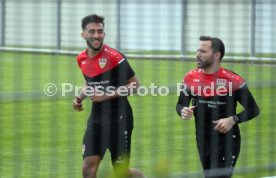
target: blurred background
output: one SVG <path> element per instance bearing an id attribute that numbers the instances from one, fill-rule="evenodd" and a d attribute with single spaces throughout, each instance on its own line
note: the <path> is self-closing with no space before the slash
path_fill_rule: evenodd
<path id="1" fill-rule="evenodd" d="M 276 176 L 276 159 L 275 102 L 276 82 L 274 73 L 276 68 L 276 1 L 272 0 L 158 0 L 54 0 L 0 0 L 0 166 L 0 177 L 81 177 L 82 153 L 82 140 L 91 106 L 89 99 L 85 100 L 83 112 L 75 112 L 71 107 L 72 100 L 82 86 L 84 80 L 76 62 L 76 55 L 86 47 L 86 43 L 81 37 L 81 20 L 84 16 L 95 13 L 105 17 L 106 44 L 124 53 L 144 86 L 148 87 L 153 83 L 158 86 L 165 86 L 169 88 L 168 96 L 157 95 L 133 96 L 129 97 L 134 113 L 135 127 L 133 132 L 131 166 L 142 170 L 147 177 L 181 178 L 186 177 L 202 177 L 202 168 L 198 157 L 195 140 L 194 121 L 183 121 L 176 115 L 175 108 L 177 100 L 177 87 L 186 72 L 196 67 L 194 57 L 199 41 L 199 36 L 204 35 L 219 37 L 224 41 L 226 48 L 226 55 L 221 65 L 236 72 L 246 80 L 261 110 L 261 114 L 255 119 L 240 125 L 242 138 L 241 153 L 233 177 L 247 178 Z M 99 178 L 113 176 L 109 153 L 107 152 L 99 170 Z"/>

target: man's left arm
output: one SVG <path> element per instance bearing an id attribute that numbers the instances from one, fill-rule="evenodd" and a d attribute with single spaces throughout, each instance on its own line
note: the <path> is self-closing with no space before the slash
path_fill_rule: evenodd
<path id="1" fill-rule="evenodd" d="M 235 94 L 235 99 L 243 106 L 244 110 L 237 114 L 232 116 L 215 121 L 212 122 L 215 124 L 216 124 L 215 129 L 216 130 L 222 133 L 226 133 L 232 128 L 234 124 L 239 123 L 245 122 L 252 119 L 258 115 L 260 111 L 258 106 L 253 96 L 249 90 L 245 82 L 244 84 Z"/>
<path id="2" fill-rule="evenodd" d="M 259 115 L 260 111 L 258 106 L 253 96 L 249 90 L 246 84 L 244 86 L 240 88 L 237 92 L 236 98 L 239 103 L 244 107 L 244 110 L 236 115 L 234 116 L 233 116 L 236 123 L 246 122 L 246 121 L 250 120 Z"/>

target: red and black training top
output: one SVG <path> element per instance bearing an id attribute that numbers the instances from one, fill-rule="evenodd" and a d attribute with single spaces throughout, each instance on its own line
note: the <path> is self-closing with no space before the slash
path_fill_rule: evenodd
<path id="1" fill-rule="evenodd" d="M 104 44 L 102 49 L 97 55 L 93 57 L 89 57 L 87 53 L 87 49 L 81 52 L 77 57 L 77 61 L 80 68 L 83 74 L 88 86 L 93 88 L 98 87 L 99 92 L 106 92 L 108 89 L 109 93 L 110 93 L 119 87 L 126 85 L 128 80 L 135 75 L 133 70 L 127 61 L 127 59 L 124 55 L 117 51 Z M 93 102 L 91 113 L 92 122 L 97 123 L 117 123 L 121 119 L 131 112 L 131 107 L 126 97 L 120 97 L 116 98 L 104 101 L 105 102 Z"/>
<path id="2" fill-rule="evenodd" d="M 211 122 L 219 119 L 237 115 L 239 119 L 239 123 L 244 122 L 251 119 L 255 117 L 259 114 L 259 109 L 250 91 L 249 90 L 245 81 L 242 77 L 224 68 L 220 67 L 218 72 L 211 74 L 207 74 L 201 69 L 196 69 L 191 71 L 186 74 L 183 80 L 183 84 L 178 100 L 176 107 L 177 112 L 181 117 L 181 111 L 183 107 L 188 107 L 191 101 L 192 105 L 196 106 L 194 112 L 196 127 L 197 136 L 201 135 L 206 138 L 211 136 L 215 132 L 214 127 L 215 125 Z M 236 113 L 237 101 L 243 106 L 243 111 Z M 239 125 L 235 124 L 232 131 L 238 134 L 239 132 L 238 126 Z"/>

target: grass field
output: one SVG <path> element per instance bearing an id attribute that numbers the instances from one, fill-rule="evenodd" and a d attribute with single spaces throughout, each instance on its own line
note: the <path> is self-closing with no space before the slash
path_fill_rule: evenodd
<path id="1" fill-rule="evenodd" d="M 90 101 L 86 100 L 84 104 L 85 109 L 82 113 L 73 111 L 71 104 L 73 91 L 62 96 L 61 89 L 63 83 L 71 83 L 76 86 L 82 86 L 83 78 L 76 64 L 75 58 L 71 56 L 45 55 L 18 53 L 10 53 L 0 52 L 0 102 L 1 106 L 0 115 L 0 177 L 7 178 L 57 177 L 58 178 L 81 177 L 81 168 L 82 160 L 81 149 L 82 139 L 91 105 Z M 158 60 L 129 60 L 143 86 L 148 86 L 152 84 L 169 86 L 171 90 L 169 96 L 135 96 L 129 97 L 135 116 L 135 127 L 133 135 L 131 166 L 142 170 L 148 178 L 161 177 L 167 178 L 182 177 L 201 177 L 201 167 L 196 150 L 194 121 L 183 121 L 179 119 L 175 111 L 175 106 L 177 99 L 177 94 L 174 89 L 185 73 L 195 67 L 194 63 L 182 61 Z M 275 165 L 276 161 L 276 142 L 275 101 L 276 83 L 275 74 L 276 66 L 268 65 L 226 63 L 222 66 L 233 70 L 245 78 L 261 109 L 261 113 L 258 118 L 240 125 L 242 136 L 242 148 L 240 157 L 238 161 L 234 178 L 250 178 L 276 175 Z M 112 174 L 112 169 L 108 152 L 99 169 L 99 178 L 109 178 Z M 44 86 L 48 83 L 57 84 L 58 93 L 54 96 L 50 97 L 44 94 Z"/>

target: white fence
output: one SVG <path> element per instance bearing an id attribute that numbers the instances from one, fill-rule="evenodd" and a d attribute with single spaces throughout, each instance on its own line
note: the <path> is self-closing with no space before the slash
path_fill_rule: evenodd
<path id="1" fill-rule="evenodd" d="M 121 50 L 129 50 L 133 51 L 144 50 L 150 51 L 153 50 L 174 51 L 178 54 L 182 54 L 195 51 L 198 41 L 199 35 L 205 35 L 216 36 L 220 38 L 226 43 L 226 53 L 249 54 L 254 57 L 256 53 L 264 53 L 271 54 L 276 52 L 276 12 L 276 1 L 272 0 L 226 0 L 222 1 L 212 0 L 205 1 L 201 0 L 134 0 L 130 1 L 126 0 L 80 0 L 76 1 L 68 0 L 49 0 L 45 1 L 41 0 L 0 0 L 0 12 L 1 16 L 0 21 L 0 47 L 24 47 L 54 49 L 76 49 L 83 48 L 85 44 L 80 36 L 81 30 L 80 24 L 83 17 L 89 14 L 95 13 L 105 16 L 106 20 L 106 42 L 111 46 Z"/>

